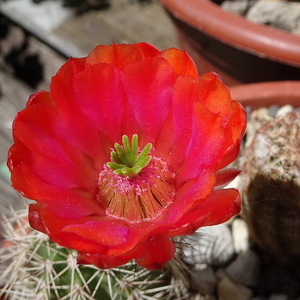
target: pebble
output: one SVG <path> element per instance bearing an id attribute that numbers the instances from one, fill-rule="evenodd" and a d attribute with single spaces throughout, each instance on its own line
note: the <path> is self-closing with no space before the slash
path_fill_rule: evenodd
<path id="1" fill-rule="evenodd" d="M 194 300 L 217 300 L 216 296 L 214 295 L 203 295 L 205 296 L 198 294 L 196 296 L 191 299 Z"/>
<path id="2" fill-rule="evenodd" d="M 237 254 L 244 252 L 249 248 L 249 234 L 247 226 L 244 220 L 239 218 L 237 218 L 233 220 L 232 227 L 232 232 L 234 249 Z"/>
<path id="3" fill-rule="evenodd" d="M 226 272 L 230 277 L 232 279 L 236 282 L 249 286 L 256 286 L 259 280 L 260 266 L 260 260 L 257 254 L 253 251 L 249 249 L 249 250 L 238 255 L 237 259 L 236 259 L 226 268 Z"/>
<path id="4" fill-rule="evenodd" d="M 299 20 L 300 18 L 300 4 L 295 2 L 277 1 L 258 0 L 248 11 L 246 17 L 250 21 L 261 24 L 266 24 L 274 27 L 280 29 L 293 33 L 297 34 L 300 28 Z"/>
<path id="5" fill-rule="evenodd" d="M 269 265 L 263 265 L 262 268 L 261 289 L 265 292 L 272 294 L 283 294 L 291 297 L 295 297 L 300 295 L 300 287 L 298 274 L 299 273 L 287 266 L 275 264 L 271 264 Z"/>
<path id="6" fill-rule="evenodd" d="M 205 265 L 201 264 L 202 265 L 196 265 L 193 271 L 192 272 L 191 279 L 192 285 L 192 289 L 197 291 L 202 295 L 206 295 L 213 294 L 215 290 L 217 283 L 217 278 L 212 267 L 208 265 L 204 264 Z"/>
<path id="7" fill-rule="evenodd" d="M 219 225 L 203 227 L 196 231 L 196 234 L 193 235 L 186 238 L 186 242 L 190 245 L 183 248 L 185 258 L 184 259 L 187 263 L 192 265 L 199 264 L 210 264 L 216 266 L 224 265 L 230 262 L 235 254 L 231 232 L 229 228 L 226 224 L 219 224 Z"/>
<path id="8" fill-rule="evenodd" d="M 222 10 L 223 9 L 226 11 L 246 17 L 250 21 L 261 24 L 266 24 L 292 33 L 300 36 L 300 3 L 297 3 L 297 1 L 275 0 L 226 0 L 221 3 Z"/>
<path id="9" fill-rule="evenodd" d="M 274 294 L 270 295 L 270 296 L 268 300 L 288 300 L 288 296 L 287 295 L 279 294 Z"/>
<path id="10" fill-rule="evenodd" d="M 276 114 L 280 107 L 279 105 L 272 105 L 268 108 L 268 112 L 269 116 L 273 118 L 273 116 L 274 118 Z"/>
<path id="11" fill-rule="evenodd" d="M 270 119 L 269 114 L 268 108 L 262 107 L 263 108 L 259 108 L 257 111 L 257 116 L 258 120 L 263 120 L 261 121 L 268 120 Z"/>
<path id="12" fill-rule="evenodd" d="M 217 289 L 218 290 L 218 294 L 219 300 L 247 300 L 251 299 L 253 292 L 248 288 L 231 280 L 229 277 L 225 276 L 220 282 Z"/>
<path id="13" fill-rule="evenodd" d="M 289 105 L 284 105 L 286 106 L 282 106 L 277 112 L 275 116 L 277 117 L 280 116 L 284 116 L 284 115 L 293 111 L 293 106 Z"/>
<path id="14" fill-rule="evenodd" d="M 225 0 L 221 5 L 222 9 L 223 9 L 229 12 L 241 15 L 244 15 L 248 9 L 249 7 L 249 1 L 247 0 Z"/>
<path id="15" fill-rule="evenodd" d="M 272 117 L 270 117 L 268 113 L 268 109 L 264 108 L 260 108 L 251 112 L 250 119 L 247 123 L 247 139 L 245 145 L 246 147 L 250 145 L 253 139 L 256 132 L 261 126 L 265 121 L 268 121 L 272 119 Z"/>
<path id="16" fill-rule="evenodd" d="M 216 274 L 217 278 L 219 281 L 223 279 L 224 277 L 228 276 L 224 268 L 220 267 L 222 268 L 217 269 Z"/>

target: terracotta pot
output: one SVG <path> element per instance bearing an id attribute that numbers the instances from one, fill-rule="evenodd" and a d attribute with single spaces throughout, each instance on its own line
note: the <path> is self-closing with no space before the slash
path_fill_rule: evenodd
<path id="1" fill-rule="evenodd" d="M 240 102 L 245 106 L 249 106 L 255 109 L 262 107 L 268 107 L 274 104 L 281 106 L 289 104 L 295 107 L 300 107 L 300 81 L 279 81 L 277 82 L 272 82 L 256 83 L 239 85 L 230 87 L 232 99 L 236 100 Z"/>
<path id="2" fill-rule="evenodd" d="M 224 81 L 228 85 L 233 85 L 241 83 L 247 83 L 267 81 L 290 80 L 300 80 L 300 36 L 293 35 L 287 32 L 264 25 L 256 24 L 248 21 L 242 17 L 223 10 L 216 4 L 209 0 L 160 0 L 168 11 L 176 27 L 180 47 L 188 52 L 195 61 L 200 73 L 210 71 L 214 71 L 221 75 Z"/>

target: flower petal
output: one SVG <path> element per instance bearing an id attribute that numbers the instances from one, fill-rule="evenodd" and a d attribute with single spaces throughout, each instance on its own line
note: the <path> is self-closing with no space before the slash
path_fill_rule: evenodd
<path id="1" fill-rule="evenodd" d="M 182 166 L 178 170 L 178 175 L 176 179 L 177 184 L 179 185 L 188 179 L 194 178 L 198 176 L 202 169 L 206 169 L 209 168 L 214 169 L 220 157 L 220 155 L 224 141 L 224 131 L 220 124 L 221 120 L 219 116 L 210 112 L 200 101 L 195 104 L 195 113 L 193 117 L 192 131 L 192 135 L 187 148 L 186 159 Z"/>
<path id="2" fill-rule="evenodd" d="M 223 152 L 222 159 L 217 163 L 216 169 L 218 170 L 226 166 L 234 160 L 237 156 L 240 150 L 240 146 L 246 127 L 247 122 L 246 119 L 246 115 L 244 110 L 241 104 L 235 101 L 232 101 L 232 114 L 228 122 L 224 131 L 225 142 L 223 148 Z"/>
<path id="3" fill-rule="evenodd" d="M 86 64 L 92 66 L 101 63 L 106 63 L 115 66 L 119 69 L 121 69 L 128 64 L 147 58 L 154 57 L 160 55 L 160 51 L 152 45 L 145 43 L 138 43 L 133 45 L 126 44 L 100 45 L 95 48 L 87 57 Z"/>
<path id="4" fill-rule="evenodd" d="M 194 206 L 204 201 L 206 197 L 210 194 L 213 189 L 216 182 L 216 178 L 215 173 L 211 171 L 213 170 L 207 169 L 202 170 L 198 177 L 192 180 L 187 181 L 183 186 L 177 190 L 177 193 L 174 201 L 168 209 L 169 213 L 168 217 L 166 218 L 166 222 L 172 224 L 176 222 L 187 212 L 193 209 Z"/>
<path id="5" fill-rule="evenodd" d="M 126 96 L 136 119 L 140 127 L 141 133 L 139 136 L 140 140 L 140 147 L 142 148 L 149 142 L 154 143 L 156 140 L 159 132 L 168 114 L 171 106 L 172 92 L 172 87 L 174 83 L 174 73 L 171 67 L 164 58 L 154 58 L 152 59 L 147 59 L 125 66 L 121 73 L 122 75 L 122 82 Z"/>
<path id="6" fill-rule="evenodd" d="M 16 142 L 16 147 L 26 148 L 21 145 L 26 145 L 27 150 L 22 158 L 23 162 L 28 164 L 34 173 L 50 183 L 60 186 L 73 188 L 78 187 L 92 191 L 94 184 L 91 180 L 91 175 L 94 171 L 83 158 L 81 152 L 77 155 L 81 157 L 81 161 L 77 160 L 81 164 L 76 166 L 53 131 L 53 126 L 54 112 L 41 104 L 37 104 L 29 107 L 18 114 L 14 124 L 14 138 Z M 43 114 L 43 119 L 39 114 L 42 108 Z M 66 146 L 65 141 L 61 142 Z"/>
<path id="7" fill-rule="evenodd" d="M 125 226 L 120 221 L 116 220 L 109 220 L 107 221 L 92 221 L 82 224 L 69 225 L 63 228 L 63 232 L 71 232 L 88 239 L 91 239 L 101 244 L 113 246 L 118 245 L 125 242 L 129 229 Z"/>
<path id="8" fill-rule="evenodd" d="M 232 217 L 240 212 L 241 206 L 241 200 L 239 192 L 235 189 L 221 189 L 213 192 L 206 198 L 204 202 L 200 204 L 191 211 L 185 214 L 182 218 L 177 224 L 183 227 L 188 224 L 191 224 L 193 231 L 197 230 L 199 227 L 219 224 L 228 221 Z"/>
<path id="9" fill-rule="evenodd" d="M 12 177 L 13 187 L 22 193 L 26 198 L 33 199 L 57 214 L 57 216 L 66 217 L 80 217 L 95 214 L 102 214 L 103 210 L 102 206 L 94 200 L 94 198 L 87 192 L 83 190 L 59 187 L 50 183 L 45 181 L 34 173 L 32 171 L 31 167 L 23 163 L 21 163 L 11 171 L 12 173 Z M 23 179 L 26 178 L 26 181 Z"/>
<path id="10" fill-rule="evenodd" d="M 155 270 L 163 268 L 165 266 L 166 262 L 172 259 L 176 249 L 174 244 L 169 238 L 162 235 L 158 235 L 154 238 L 150 238 L 144 245 L 145 253 L 143 256 L 136 258 L 136 262 L 141 266 L 146 268 L 150 270 Z"/>
<path id="11" fill-rule="evenodd" d="M 223 119 L 223 122 L 227 122 L 228 119 L 231 115 L 231 110 L 232 98 L 231 100 L 229 89 L 222 83 L 221 79 L 217 74 L 213 72 L 209 72 L 204 74 L 199 77 L 203 79 L 202 84 L 199 84 L 199 88 L 202 92 L 202 97 L 198 99 L 204 103 L 207 108 L 213 113 L 221 115 Z"/>
<path id="12" fill-rule="evenodd" d="M 94 124 L 96 128 L 104 134 L 112 143 L 106 147 L 109 149 L 113 146 L 114 142 L 120 143 L 121 139 L 121 122 L 124 111 L 123 105 L 124 99 L 124 94 L 120 82 L 119 71 L 114 67 L 104 63 L 91 66 L 79 74 L 74 80 L 74 85 L 76 88 L 74 95 L 76 101 L 79 107 L 86 117 L 88 119 Z"/>
<path id="13" fill-rule="evenodd" d="M 128 257 L 120 256 L 114 257 L 98 254 L 91 254 L 83 252 L 79 252 L 78 254 L 77 261 L 79 264 L 92 264 L 98 267 L 98 268 L 105 269 L 115 268 L 125 264 L 134 258 L 132 257 Z"/>
<path id="14" fill-rule="evenodd" d="M 217 179 L 215 186 L 215 188 L 219 189 L 224 187 L 232 181 L 241 171 L 237 169 L 231 168 L 227 168 L 229 169 L 224 169 L 219 171 L 216 173 Z"/>
<path id="15" fill-rule="evenodd" d="M 170 129 L 169 135 L 170 142 L 170 146 L 165 145 L 165 149 L 169 151 L 167 153 L 168 157 L 166 159 L 170 171 L 175 173 L 179 168 L 180 165 L 185 161 L 186 157 L 187 146 L 191 138 L 192 130 L 192 124 L 194 91 L 195 87 L 193 80 L 189 77 L 181 77 L 176 80 L 173 88 L 172 105 L 173 125 L 172 132 Z"/>
<path id="16" fill-rule="evenodd" d="M 195 78 L 198 77 L 198 72 L 195 64 L 190 57 L 185 51 L 180 50 L 176 48 L 170 48 L 162 52 L 162 55 L 171 65 L 175 73 L 179 76 L 191 76 Z"/>
<path id="17" fill-rule="evenodd" d="M 84 251 L 88 253 L 94 254 L 98 254 L 107 251 L 109 247 L 105 245 L 98 243 L 90 237 L 84 237 L 77 234 L 73 232 L 69 232 L 62 230 L 66 227 L 75 223 L 78 225 L 94 221 L 100 218 L 97 216 L 89 216 L 81 218 L 62 218 L 55 214 L 54 214 L 49 210 L 40 206 L 34 205 L 30 206 L 29 220 L 31 225 L 39 224 L 42 223 L 50 238 L 55 242 L 63 246 L 80 251 Z M 40 221 L 37 219 L 40 218 Z"/>
<path id="18" fill-rule="evenodd" d="M 69 144 L 81 150 L 90 160 L 95 166 L 99 170 L 108 159 L 109 157 L 109 150 L 102 147 L 101 138 L 97 129 L 91 122 L 82 112 L 76 103 L 75 96 L 76 87 L 74 85 L 74 80 L 84 69 L 86 59 L 75 59 L 71 58 L 66 64 L 62 66 L 56 75 L 52 79 L 50 87 L 50 92 L 56 111 L 55 125 L 53 129 L 56 135 L 63 140 L 68 141 Z"/>

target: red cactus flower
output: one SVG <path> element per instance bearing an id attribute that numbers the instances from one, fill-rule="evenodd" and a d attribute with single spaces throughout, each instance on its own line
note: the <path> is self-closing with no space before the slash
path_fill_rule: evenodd
<path id="1" fill-rule="evenodd" d="M 209 73 L 199 77 L 193 62 L 185 52 L 174 48 L 160 51 L 145 42 L 133 45 L 97 46 L 87 57 L 79 59 L 71 58 L 52 79 L 49 92 L 41 91 L 31 96 L 25 109 L 18 113 L 13 126 L 14 143 L 9 152 L 8 166 L 11 172 L 13 186 L 26 197 L 37 201 L 29 206 L 29 220 L 32 227 L 49 235 L 50 239 L 65 247 L 77 250 L 79 263 L 90 263 L 102 268 L 116 267 L 134 259 L 141 265 L 149 269 L 161 269 L 173 256 L 176 248 L 170 238 L 180 235 L 189 235 L 202 226 L 217 224 L 227 220 L 240 211 L 240 195 L 236 189 L 221 189 L 239 173 L 234 169 L 221 170 L 236 158 L 245 128 L 245 114 L 240 104 L 231 100 L 229 92 L 216 74 Z"/>

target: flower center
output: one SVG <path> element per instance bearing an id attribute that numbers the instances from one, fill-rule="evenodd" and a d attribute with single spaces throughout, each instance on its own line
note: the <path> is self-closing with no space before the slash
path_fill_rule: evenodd
<path id="1" fill-rule="evenodd" d="M 110 169 L 114 170 L 114 173 L 118 175 L 129 176 L 133 177 L 140 173 L 144 167 L 148 165 L 152 157 L 148 155 L 152 148 L 152 143 L 147 144 L 143 150 L 138 154 L 138 135 L 136 134 L 132 136 L 131 146 L 129 142 L 128 136 L 125 135 L 122 137 L 123 147 L 117 143 L 114 144 L 116 151 L 111 151 L 111 158 L 114 162 L 109 162 L 106 164 Z"/>
<path id="2" fill-rule="evenodd" d="M 152 147 L 149 143 L 139 154 L 137 134 L 132 137 L 132 143 L 131 147 L 127 136 L 123 136 L 123 147 L 117 144 L 115 146 L 116 151 L 111 151 L 111 157 L 114 162 L 109 162 L 104 166 L 104 170 L 99 173 L 99 192 L 97 198 L 105 208 L 107 215 L 109 215 L 126 220 L 132 223 L 137 223 L 144 220 L 150 220 L 159 216 L 163 211 L 173 200 L 175 193 L 175 189 L 173 183 L 175 175 L 169 171 L 165 162 L 158 158 L 149 156 Z"/>

